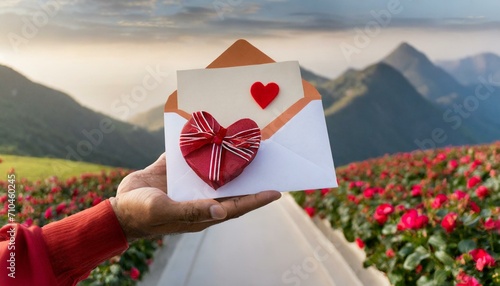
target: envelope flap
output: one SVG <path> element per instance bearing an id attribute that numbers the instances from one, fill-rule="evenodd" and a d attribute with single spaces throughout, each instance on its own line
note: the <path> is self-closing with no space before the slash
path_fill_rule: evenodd
<path id="1" fill-rule="evenodd" d="M 274 63 L 275 61 L 245 40 L 238 40 L 225 51 L 220 56 L 207 66 L 207 68 L 220 68 L 240 66 L 261 64 Z M 310 84 L 303 79 L 302 82 L 304 93 L 304 97 L 299 100 L 276 118 L 262 129 L 262 139 L 265 140 L 269 138 L 296 114 L 311 101 L 321 99 L 319 92 Z M 179 109 L 178 102 L 177 91 L 174 91 L 169 97 L 165 104 L 164 111 L 167 112 L 174 112 L 189 120 L 191 115 L 189 113 Z"/>

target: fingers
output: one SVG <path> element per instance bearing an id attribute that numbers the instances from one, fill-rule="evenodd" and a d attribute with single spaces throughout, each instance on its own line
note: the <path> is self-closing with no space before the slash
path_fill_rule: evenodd
<path id="1" fill-rule="evenodd" d="M 278 199 L 282 196 L 280 192 L 272 191 L 266 191 L 253 195 L 249 195 L 240 197 L 228 198 L 222 199 L 221 203 L 225 208 L 228 214 L 225 219 L 221 220 L 208 221 L 204 222 L 186 225 L 186 226 L 182 228 L 182 232 L 196 232 L 201 231 L 209 227 L 231 219 L 236 218 L 258 208 L 268 204 L 273 201 Z"/>
<path id="2" fill-rule="evenodd" d="M 184 223 L 196 223 L 223 219 L 227 217 L 227 212 L 223 206 L 218 202 L 214 200 L 201 200 L 182 202 L 176 202 L 170 199 L 167 199 L 171 201 L 160 210 L 161 215 L 158 217 L 168 218 L 169 220 Z"/>
<path id="3" fill-rule="evenodd" d="M 280 198 L 281 198 L 281 193 L 276 191 L 265 191 L 255 194 L 232 198 L 222 201 L 221 203 L 224 207 L 228 213 L 227 218 L 229 219 L 238 217 L 251 211 L 266 205 Z"/>
<path id="4" fill-rule="evenodd" d="M 184 202 L 177 202 L 172 200 L 166 196 L 162 196 L 162 198 L 156 198 L 153 203 L 153 208 L 159 223 L 165 223 L 165 217 L 170 221 L 174 221 L 191 224 L 203 222 L 207 222 L 235 218 L 265 205 L 281 197 L 281 193 L 274 191 L 265 191 L 256 194 L 233 198 L 218 202 L 212 199 L 188 201 Z"/>

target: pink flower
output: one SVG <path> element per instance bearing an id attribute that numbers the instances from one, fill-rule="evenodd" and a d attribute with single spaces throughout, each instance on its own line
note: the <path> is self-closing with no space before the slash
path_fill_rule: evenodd
<path id="1" fill-rule="evenodd" d="M 428 222 L 428 217 L 425 215 L 419 215 L 417 210 L 415 209 L 409 209 L 401 218 L 401 219 L 397 227 L 398 230 L 415 229 L 419 229 L 425 226 Z"/>
<path id="2" fill-rule="evenodd" d="M 22 224 L 27 227 L 30 227 L 33 223 L 33 219 L 31 218 L 27 218 Z"/>
<path id="3" fill-rule="evenodd" d="M 475 213 L 479 213 L 481 210 L 479 206 L 473 201 L 472 200 L 469 202 L 469 206 L 471 210 Z"/>
<path id="4" fill-rule="evenodd" d="M 464 272 L 460 272 L 457 276 L 456 279 L 458 283 L 457 282 L 456 286 L 482 286 L 474 277 L 466 275 Z"/>
<path id="5" fill-rule="evenodd" d="M 63 202 L 61 202 L 56 208 L 56 213 L 58 214 L 62 213 L 65 209 L 66 208 L 66 204 Z"/>
<path id="6" fill-rule="evenodd" d="M 373 218 L 381 225 L 385 224 L 385 223 L 388 219 L 388 215 L 392 214 L 393 213 L 395 209 L 394 208 L 391 204 L 386 203 L 379 205 L 376 209 L 373 216 Z"/>
<path id="7" fill-rule="evenodd" d="M 441 225 L 445 230 L 448 233 L 450 233 L 455 229 L 456 225 L 456 221 L 458 216 L 456 213 L 452 212 L 450 212 L 444 217 L 441 223 Z"/>
<path id="8" fill-rule="evenodd" d="M 431 205 L 433 207 L 431 208 L 437 209 L 441 207 L 447 200 L 447 196 L 443 194 L 438 194 L 434 200 Z"/>
<path id="9" fill-rule="evenodd" d="M 473 176 L 475 177 L 471 177 L 467 182 L 467 186 L 468 188 L 472 188 L 474 187 L 481 182 L 481 178 L 477 176 Z"/>
<path id="10" fill-rule="evenodd" d="M 324 196 L 330 192 L 330 189 L 326 188 L 322 188 L 324 189 L 321 189 L 321 193 L 323 197 Z"/>
<path id="11" fill-rule="evenodd" d="M 380 204 L 376 209 L 376 213 L 380 214 L 381 215 L 389 215 L 393 213 L 395 209 L 391 204 L 387 203 L 382 203 L 384 204 Z"/>
<path id="12" fill-rule="evenodd" d="M 475 191 L 476 195 L 480 198 L 482 199 L 488 196 L 489 192 L 488 193 L 488 188 L 487 188 L 484 186 L 479 186 Z"/>
<path id="13" fill-rule="evenodd" d="M 50 219 L 53 217 L 52 212 L 52 208 L 51 206 L 47 208 L 44 215 L 45 219 L 49 220 Z"/>
<path id="14" fill-rule="evenodd" d="M 303 192 L 307 195 L 311 195 L 315 193 L 317 191 L 314 189 L 308 189 L 310 190 L 306 190 Z"/>
<path id="15" fill-rule="evenodd" d="M 307 214 L 311 217 L 313 217 L 315 214 L 315 209 L 312 207 L 305 207 L 304 209 Z"/>
<path id="16" fill-rule="evenodd" d="M 365 198 L 371 198 L 375 195 L 376 191 L 374 188 L 366 188 L 368 189 L 364 190 L 363 194 Z"/>
<path id="17" fill-rule="evenodd" d="M 495 259 L 487 252 L 483 249 L 474 249 L 469 252 L 473 259 L 476 263 L 476 269 L 479 271 L 483 271 L 483 270 L 485 266 L 489 267 L 493 267 L 495 264 Z"/>
<path id="18" fill-rule="evenodd" d="M 96 206 L 97 205 L 101 202 L 102 202 L 102 198 L 100 197 L 98 197 L 94 199 L 92 203 L 92 206 Z"/>
<path id="19" fill-rule="evenodd" d="M 138 280 L 139 276 L 140 276 L 140 272 L 136 267 L 132 267 L 130 271 L 130 276 L 132 280 Z"/>
<path id="20" fill-rule="evenodd" d="M 458 162 L 455 160 L 450 160 L 448 163 L 448 167 L 453 170 L 457 168 L 458 166 Z"/>
<path id="21" fill-rule="evenodd" d="M 496 224 L 494 220 L 492 218 L 488 218 L 484 223 L 484 228 L 487 230 L 492 230 L 494 229 Z"/>
<path id="22" fill-rule="evenodd" d="M 411 194 L 413 197 L 420 196 L 422 193 L 422 186 L 420 185 L 415 185 L 412 187 Z"/>
<path id="23" fill-rule="evenodd" d="M 365 244 L 363 240 L 359 238 L 356 238 L 355 241 L 358 247 L 360 248 L 364 248 Z"/>
<path id="24" fill-rule="evenodd" d="M 393 249 L 388 249 L 386 252 L 386 256 L 389 258 L 393 258 L 395 255 L 395 253 Z"/>
<path id="25" fill-rule="evenodd" d="M 450 198 L 456 200 L 460 200 L 464 198 L 468 198 L 468 194 L 460 190 L 455 190 L 455 191 L 451 196 L 450 194 Z"/>

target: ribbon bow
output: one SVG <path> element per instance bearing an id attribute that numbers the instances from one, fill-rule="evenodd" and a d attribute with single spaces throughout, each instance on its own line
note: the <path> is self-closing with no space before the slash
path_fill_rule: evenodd
<path id="1" fill-rule="evenodd" d="M 192 114 L 192 118 L 188 121 L 181 132 L 180 141 L 181 152 L 195 172 L 203 179 L 207 177 L 209 181 L 214 183 L 210 185 L 216 189 L 240 174 L 243 169 L 253 160 L 260 145 L 261 138 L 261 134 L 260 130 L 255 122 L 249 119 L 242 119 L 230 125 L 227 129 L 221 126 L 208 112 L 202 111 L 197 111 Z M 187 156 L 203 148 L 208 145 L 211 145 L 208 174 L 200 174 L 198 166 L 192 166 L 200 162 L 188 161 Z M 223 174 L 221 179 L 221 168 L 224 164 L 223 159 L 227 157 L 222 152 L 228 152 L 244 160 L 244 163 L 236 164 L 241 170 L 232 171 L 227 170 L 233 174 Z"/>

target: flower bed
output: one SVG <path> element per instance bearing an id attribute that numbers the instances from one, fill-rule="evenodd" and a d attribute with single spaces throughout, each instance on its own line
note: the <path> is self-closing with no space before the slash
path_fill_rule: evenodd
<path id="1" fill-rule="evenodd" d="M 35 225 L 42 226 L 98 204 L 103 200 L 115 195 L 118 184 L 129 172 L 118 169 L 108 173 L 94 174 L 83 174 L 79 178 L 75 177 L 60 182 L 55 176 L 44 181 L 31 182 L 24 179 L 16 178 L 16 221 L 28 226 Z M 161 246 L 162 240 L 147 240 L 143 239 L 132 243 L 127 251 L 120 256 L 114 257 L 104 262 L 91 272 L 87 280 L 82 281 L 79 285 L 135 285 L 147 271 L 152 260 L 154 251 Z M 8 203 L 7 191 L 8 181 L 0 181 L 0 200 L 4 205 L 0 212 L 0 224 L 4 226 L 7 222 L 7 209 Z M 10 172 L 14 175 L 14 169 Z"/>
<path id="2" fill-rule="evenodd" d="M 355 241 L 366 253 L 365 267 L 373 266 L 386 273 L 392 285 L 500 285 L 500 191 L 500 142 L 491 145 L 451 148 L 432 151 L 399 154 L 351 164 L 338 170 L 339 189 L 312 190 L 294 193 L 294 197 L 310 216 L 316 215 L 329 220 L 333 228 L 341 228 L 347 241 Z"/>

